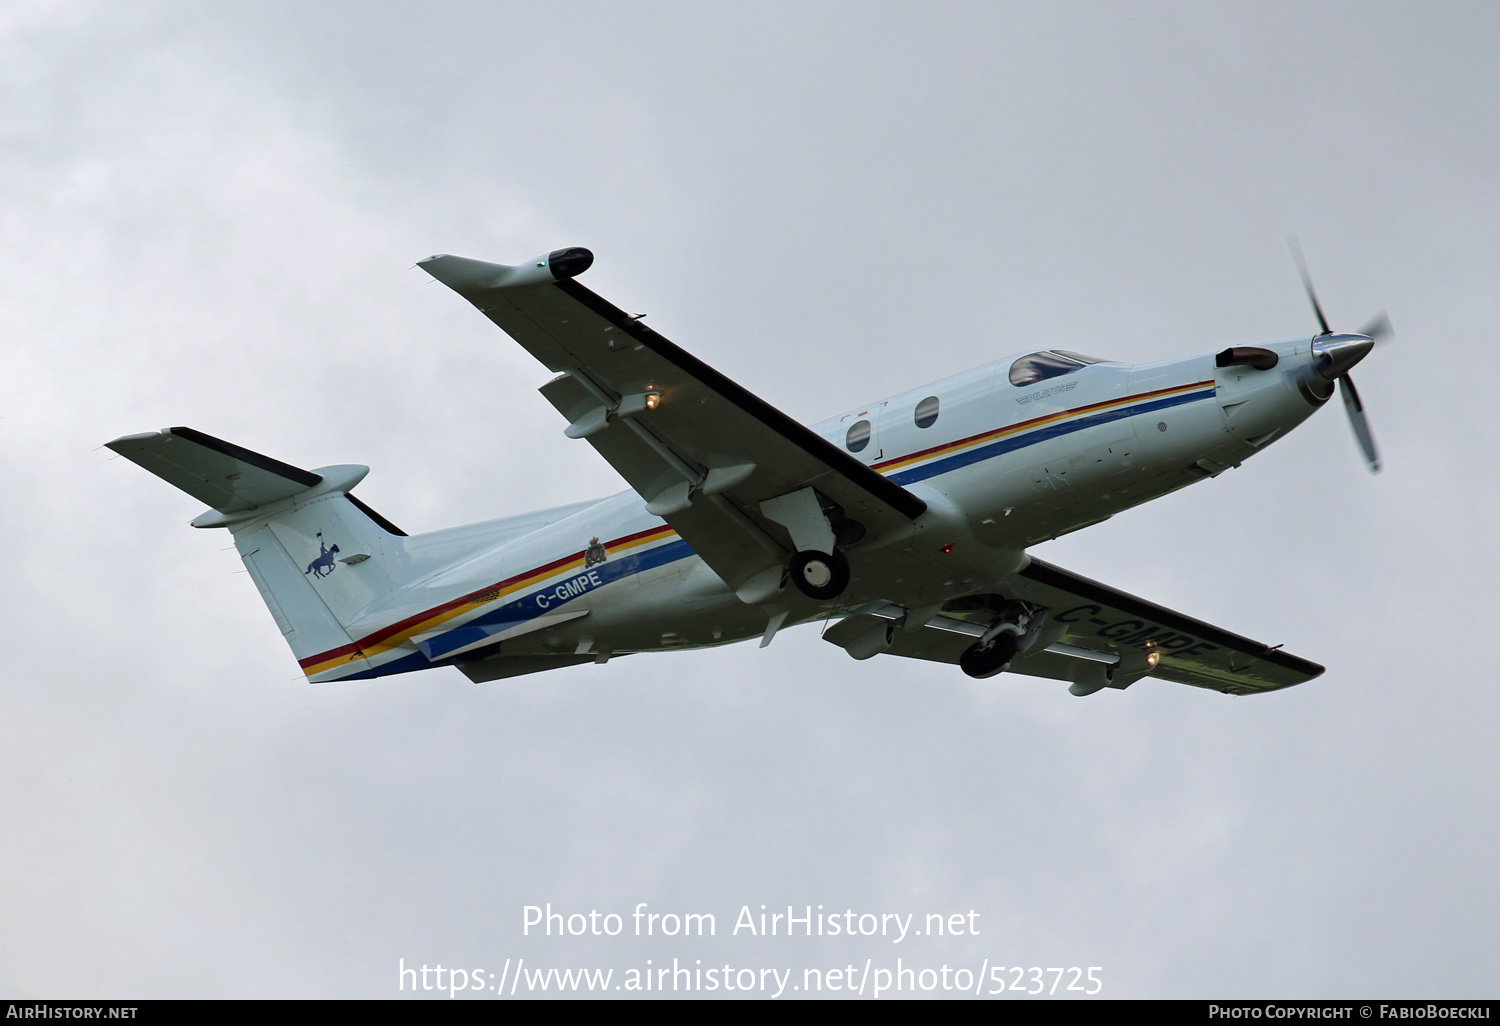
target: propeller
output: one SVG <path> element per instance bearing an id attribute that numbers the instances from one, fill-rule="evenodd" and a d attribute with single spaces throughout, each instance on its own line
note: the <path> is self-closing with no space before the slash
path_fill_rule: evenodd
<path id="1" fill-rule="evenodd" d="M 1346 374 L 1339 378 L 1340 392 L 1350 423 L 1371 472 L 1378 473 L 1381 468 L 1381 463 L 1360 398 L 1351 378 Z"/>
<path id="2" fill-rule="evenodd" d="M 1394 333 L 1390 320 L 1384 311 L 1380 311 L 1359 328 L 1359 333 L 1371 337 L 1375 343 L 1380 344 L 1390 339 Z"/>
<path id="3" fill-rule="evenodd" d="M 1344 407 L 1357 442 L 1371 473 L 1379 473 L 1381 462 L 1360 397 L 1348 371 L 1378 343 L 1388 340 L 1393 334 L 1391 322 L 1383 311 L 1378 313 L 1353 334 L 1336 333 L 1332 331 L 1319 301 L 1299 243 L 1295 235 L 1287 240 L 1321 330 L 1320 335 L 1314 338 L 1312 348 L 1321 357 L 1315 371 L 1326 379 L 1337 381 Z"/>

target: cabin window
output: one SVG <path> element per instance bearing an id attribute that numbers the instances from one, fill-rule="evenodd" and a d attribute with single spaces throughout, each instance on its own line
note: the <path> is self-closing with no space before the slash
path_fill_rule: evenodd
<path id="1" fill-rule="evenodd" d="M 872 433 L 871 424 L 868 420 L 859 420 L 850 427 L 846 436 L 846 447 L 852 452 L 859 452 L 866 448 L 870 442 Z"/>
<path id="2" fill-rule="evenodd" d="M 1012 365 L 1009 372 L 1009 381 L 1016 386 L 1026 386 L 1049 378 L 1073 373 L 1088 365 L 1104 362 L 1103 360 L 1064 350 L 1053 350 L 1034 353 L 1019 358 Z"/>
<path id="3" fill-rule="evenodd" d="M 917 404 L 914 411 L 914 423 L 919 428 L 927 428 L 936 422 L 939 415 L 940 400 L 935 396 L 929 396 Z"/>

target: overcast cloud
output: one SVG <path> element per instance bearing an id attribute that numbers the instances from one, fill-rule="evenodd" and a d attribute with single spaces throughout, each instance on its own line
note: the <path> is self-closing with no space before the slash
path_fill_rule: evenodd
<path id="1" fill-rule="evenodd" d="M 909 965 L 1102 966 L 1106 996 L 1494 996 L 1499 913 L 1493 516 L 1500 151 L 1495 8 L 1485 4 L 504 4 L 11 2 L 0 8 L 0 600 L 9 643 L 0 704 L 0 992 L 12 997 L 395 996 L 397 961 L 499 969 L 506 958 L 626 969 L 652 959 L 803 968 L 904 957 Z M 640 656 L 475 687 L 454 670 L 309 687 L 221 532 L 189 530 L 196 503 L 98 445 L 126 433 L 185 423 L 301 466 L 371 464 L 361 497 L 411 533 L 607 494 L 624 484 L 534 391 L 549 373 L 412 263 L 438 251 L 510 263 L 568 244 L 595 250 L 586 284 L 804 422 L 1034 346 L 1139 360 L 1308 333 L 1315 327 L 1284 245 L 1297 231 L 1336 328 L 1386 308 L 1399 334 L 1356 374 L 1388 469 L 1368 476 L 1336 403 L 1243 468 L 1038 549 L 1044 558 L 1328 665 L 1327 675 L 1295 690 L 1240 700 L 1154 680 L 1076 700 L 1058 683 L 882 658 L 856 663 L 805 626 L 757 648 Z M 884 942 L 727 936 L 742 904 L 906 913 L 978 911 L 981 936 Z M 522 939 L 521 906 L 549 902 L 563 910 L 715 912 L 713 940 Z"/>

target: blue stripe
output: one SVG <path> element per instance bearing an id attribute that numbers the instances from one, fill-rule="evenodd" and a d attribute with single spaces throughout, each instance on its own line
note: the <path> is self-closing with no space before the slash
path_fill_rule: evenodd
<path id="1" fill-rule="evenodd" d="M 442 654 L 488 637 L 562 607 L 581 596 L 620 579 L 695 555 L 691 547 L 681 539 L 643 551 L 635 552 L 576 573 L 564 581 L 556 582 L 511 601 L 423 644 L 433 655 L 433 659 L 419 651 L 337 680 L 366 679 L 446 665 Z M 1046 441 L 1093 427 L 1214 397 L 1215 389 L 1206 389 L 1092 414 L 991 443 L 922 466 L 890 475 L 888 480 L 903 486 L 950 472 Z"/>
<path id="2" fill-rule="evenodd" d="M 422 644 L 432 657 L 422 652 L 412 653 L 370 669 L 335 679 L 342 680 L 365 679 L 446 665 L 444 654 L 562 608 L 575 599 L 617 580 L 695 555 L 687 542 L 680 539 L 642 551 L 637 551 L 578 572 L 561 581 L 556 581 L 479 616 Z"/>
<path id="3" fill-rule="evenodd" d="M 1045 441 L 1075 432 L 1141 414 L 1153 412 L 1212 397 L 1214 389 L 1205 390 L 1173 396 L 1136 405 L 1092 414 L 1018 435 L 947 457 L 922 466 L 891 475 L 889 479 L 903 486 L 946 473 Z"/>
<path id="4" fill-rule="evenodd" d="M 327 682 L 366 679 L 430 668 L 434 665 L 422 653 L 417 652 L 383 664 L 375 668 L 322 682 Z"/>

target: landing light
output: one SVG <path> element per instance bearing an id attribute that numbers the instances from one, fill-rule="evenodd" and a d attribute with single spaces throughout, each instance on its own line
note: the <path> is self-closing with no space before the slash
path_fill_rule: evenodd
<path id="1" fill-rule="evenodd" d="M 653 410 L 659 405 L 661 398 L 660 393 L 653 392 L 646 394 L 645 401 L 645 407 L 649 410 Z"/>
<path id="2" fill-rule="evenodd" d="M 1160 653 L 1157 651 L 1151 651 L 1146 658 L 1146 663 L 1148 667 L 1153 668 L 1157 666 L 1160 658 Z"/>

